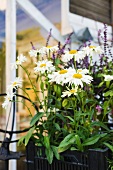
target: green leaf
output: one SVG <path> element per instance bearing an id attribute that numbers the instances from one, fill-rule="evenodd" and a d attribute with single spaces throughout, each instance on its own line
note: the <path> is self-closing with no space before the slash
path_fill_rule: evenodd
<path id="1" fill-rule="evenodd" d="M 55 83 L 54 88 L 54 90 L 57 96 L 60 97 L 62 92 L 62 86 L 60 85 L 56 85 Z"/>
<path id="2" fill-rule="evenodd" d="M 58 147 L 54 146 L 51 146 L 52 149 L 56 158 L 59 160 L 60 160 L 60 154 L 58 152 Z"/>
<path id="3" fill-rule="evenodd" d="M 109 134 L 105 133 L 101 133 L 103 134 L 99 134 L 100 138 L 103 138 L 107 135 Z"/>
<path id="4" fill-rule="evenodd" d="M 74 119 L 73 118 L 69 116 L 64 116 L 66 117 L 73 122 L 74 122 Z"/>
<path id="5" fill-rule="evenodd" d="M 110 81 L 106 81 L 106 86 L 108 89 L 110 85 Z"/>
<path id="6" fill-rule="evenodd" d="M 101 127 L 106 130 L 109 131 L 110 130 L 105 124 L 105 123 L 99 121 L 95 121 L 90 124 L 95 127 L 96 126 Z"/>
<path id="7" fill-rule="evenodd" d="M 37 75 L 36 79 L 36 83 L 37 81 L 38 83 L 39 75 Z"/>
<path id="8" fill-rule="evenodd" d="M 56 108 L 61 109 L 61 105 L 62 107 L 61 102 L 61 98 L 57 98 L 56 103 L 55 104 Z"/>
<path id="9" fill-rule="evenodd" d="M 109 96 L 113 96 L 113 90 L 110 90 L 105 93 L 104 94 L 105 97 Z"/>
<path id="10" fill-rule="evenodd" d="M 44 91 L 44 85 L 43 81 L 41 81 L 40 86 L 41 90 Z"/>
<path id="11" fill-rule="evenodd" d="M 46 147 L 45 151 L 48 162 L 51 164 L 53 160 L 53 150 L 50 148 L 47 149 Z"/>
<path id="12" fill-rule="evenodd" d="M 59 84 L 57 87 L 57 92 L 56 92 L 59 97 L 61 96 L 62 90 L 61 86 Z"/>
<path id="13" fill-rule="evenodd" d="M 83 142 L 83 146 L 93 145 L 93 144 L 97 143 L 100 138 L 100 134 L 96 135 L 87 139 Z"/>
<path id="14" fill-rule="evenodd" d="M 64 99 L 62 103 L 62 106 L 65 107 L 67 106 L 69 101 L 67 100 L 69 99 Z"/>
<path id="15" fill-rule="evenodd" d="M 75 134 L 73 133 L 68 135 L 67 135 L 60 144 L 59 147 L 60 149 L 60 147 L 64 147 L 70 144 L 73 144 L 75 141 Z"/>
<path id="16" fill-rule="evenodd" d="M 38 112 L 32 119 L 30 123 L 31 127 L 32 126 L 44 115 L 44 112 Z"/>
<path id="17" fill-rule="evenodd" d="M 65 151 L 69 149 L 71 145 L 71 144 L 66 145 L 68 146 L 61 147 L 59 148 L 58 146 L 58 153 L 64 152 Z"/>
<path id="18" fill-rule="evenodd" d="M 56 84 L 52 87 L 54 87 L 54 91 L 57 92 L 57 85 Z"/>
<path id="19" fill-rule="evenodd" d="M 80 150 L 78 151 L 83 151 L 83 147 L 81 143 L 80 137 L 77 135 L 75 135 L 76 142 L 77 148 Z"/>
<path id="20" fill-rule="evenodd" d="M 44 144 L 47 149 L 51 148 L 50 147 L 50 141 L 48 136 L 44 136 Z"/>
<path id="21" fill-rule="evenodd" d="M 55 59 L 55 63 L 56 65 L 60 64 L 60 59 L 58 58 Z"/>
<path id="22" fill-rule="evenodd" d="M 79 150 L 77 148 L 73 147 L 72 147 L 69 149 L 73 151 L 74 150 Z"/>
<path id="23" fill-rule="evenodd" d="M 23 136 L 19 139 L 18 144 L 18 145 L 22 145 L 24 143 L 25 137 L 26 136 Z"/>
<path id="24" fill-rule="evenodd" d="M 32 88 L 24 88 L 27 90 L 32 90 Z"/>
<path id="25" fill-rule="evenodd" d="M 32 127 L 27 133 L 26 135 L 21 138 L 20 139 L 18 143 L 19 145 L 23 143 L 25 144 L 25 147 L 27 145 L 31 137 L 32 136 L 35 129 L 35 127 Z"/>
<path id="26" fill-rule="evenodd" d="M 85 102 L 85 104 L 87 104 L 91 102 L 94 103 L 94 100 L 92 99 L 86 99 Z"/>
<path id="27" fill-rule="evenodd" d="M 106 146 L 113 152 L 113 146 L 108 143 L 104 142 L 103 144 Z"/>
<path id="28" fill-rule="evenodd" d="M 54 123 L 55 126 L 58 131 L 60 131 L 61 130 L 59 124 L 58 123 Z"/>
<path id="29" fill-rule="evenodd" d="M 62 114 L 56 114 L 56 118 L 57 117 L 65 123 L 66 121 L 66 120 Z"/>
<path id="30" fill-rule="evenodd" d="M 103 105 L 104 115 L 104 117 L 107 113 L 107 112 L 109 105 L 109 100 L 107 101 L 105 101 Z"/>
<path id="31" fill-rule="evenodd" d="M 98 87 L 102 87 L 104 83 L 105 82 L 101 82 L 98 86 Z"/>

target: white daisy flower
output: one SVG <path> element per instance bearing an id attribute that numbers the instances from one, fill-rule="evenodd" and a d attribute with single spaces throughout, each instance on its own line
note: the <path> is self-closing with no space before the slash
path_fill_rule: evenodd
<path id="1" fill-rule="evenodd" d="M 70 68 L 69 69 L 65 69 L 55 72 L 51 73 L 53 74 L 48 75 L 49 79 L 50 79 L 49 82 L 56 82 L 56 84 L 59 84 L 64 85 L 66 82 L 66 80 L 69 76 L 70 71 L 74 69 Z"/>
<path id="2" fill-rule="evenodd" d="M 104 81 L 109 81 L 113 80 L 113 76 L 109 75 L 104 75 L 104 79 L 105 77 Z"/>
<path id="3" fill-rule="evenodd" d="M 38 50 L 35 50 L 33 49 L 29 51 L 30 58 L 31 57 L 37 57 Z"/>
<path id="4" fill-rule="evenodd" d="M 73 55 L 70 55 L 68 51 L 65 51 L 65 55 L 64 53 L 61 57 L 61 61 L 63 61 L 65 63 L 69 62 L 72 58 L 73 60 Z"/>
<path id="5" fill-rule="evenodd" d="M 41 50 L 46 53 L 48 54 L 50 52 L 55 52 L 59 49 L 57 44 L 56 46 L 52 46 L 42 47 Z"/>
<path id="6" fill-rule="evenodd" d="M 63 54 L 61 60 L 64 62 L 68 62 L 69 61 L 73 58 L 75 58 L 73 59 L 79 63 L 81 59 L 83 59 L 85 57 L 85 53 L 83 51 L 71 50 L 66 52 L 65 52 L 64 56 Z"/>
<path id="7" fill-rule="evenodd" d="M 13 82 L 12 81 L 10 85 L 8 85 L 7 90 L 9 92 L 13 90 L 13 89 L 17 89 L 18 87 L 22 87 L 22 80 L 23 82 L 22 78 L 18 77 L 16 77 L 16 78 Z"/>
<path id="8" fill-rule="evenodd" d="M 93 79 L 91 76 L 83 74 L 77 73 L 76 72 L 72 74 L 72 75 L 68 77 L 67 82 L 68 83 L 70 84 L 68 85 L 73 85 L 77 86 L 81 85 L 79 86 L 83 87 L 83 83 L 90 84 Z"/>
<path id="9" fill-rule="evenodd" d="M 102 54 L 104 52 L 100 46 L 94 47 L 96 46 L 86 46 L 88 47 L 84 47 L 82 50 L 84 51 L 85 55 L 87 55 L 88 57 L 88 55 L 92 56 L 96 54 Z"/>
<path id="10" fill-rule="evenodd" d="M 13 98 L 14 95 L 16 95 L 12 92 L 8 92 L 6 96 L 5 97 L 4 96 L 5 100 L 2 104 L 2 107 L 6 109 L 9 104 Z"/>
<path id="11" fill-rule="evenodd" d="M 43 60 L 35 63 L 38 65 L 34 68 L 35 73 L 36 72 L 41 72 L 42 74 L 46 72 L 46 70 L 48 74 L 49 73 L 55 71 L 55 67 L 53 66 L 52 62 L 47 60 L 46 58 L 45 60 Z"/>
<path id="12" fill-rule="evenodd" d="M 73 93 L 73 95 L 77 95 L 78 90 L 78 86 L 74 87 L 76 88 L 71 89 L 67 88 L 68 90 L 63 92 L 63 96 L 62 94 L 61 97 L 65 97 L 68 96 L 68 97 L 72 95 Z"/>
<path id="13" fill-rule="evenodd" d="M 37 50 L 39 49 L 33 50 L 35 49 L 30 50 L 29 53 L 30 57 L 37 57 L 37 54 L 41 55 L 45 55 L 46 53 L 43 49 L 42 47 L 41 49 Z"/>
<path id="14" fill-rule="evenodd" d="M 47 112 L 51 113 L 49 112 L 51 112 L 55 113 L 59 111 L 59 109 L 57 108 L 48 108 Z"/>
<path id="15" fill-rule="evenodd" d="M 87 69 L 79 69 L 78 68 L 77 73 L 84 74 L 88 74 L 89 72 L 89 70 Z"/>
<path id="16" fill-rule="evenodd" d="M 22 54 L 20 54 L 17 58 L 16 62 L 12 63 L 11 65 L 11 69 L 17 69 L 18 65 L 20 65 L 28 59 Z"/>

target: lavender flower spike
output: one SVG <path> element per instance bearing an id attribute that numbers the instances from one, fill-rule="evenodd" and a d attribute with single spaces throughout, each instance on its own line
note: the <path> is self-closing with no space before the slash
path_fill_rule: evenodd
<path id="1" fill-rule="evenodd" d="M 33 50 L 37 50 L 36 49 L 33 44 L 34 43 L 30 42 Z"/>
<path id="2" fill-rule="evenodd" d="M 52 28 L 51 28 L 46 42 L 46 46 L 47 48 L 51 35 Z"/>

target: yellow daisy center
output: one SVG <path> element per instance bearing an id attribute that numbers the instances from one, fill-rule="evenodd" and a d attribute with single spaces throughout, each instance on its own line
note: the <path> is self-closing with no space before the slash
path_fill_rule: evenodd
<path id="1" fill-rule="evenodd" d="M 89 46 L 89 48 L 97 48 L 94 46 Z"/>
<path id="2" fill-rule="evenodd" d="M 73 78 L 76 78 L 81 79 L 82 77 L 82 75 L 81 74 L 77 74 L 77 73 L 73 75 Z"/>
<path id="3" fill-rule="evenodd" d="M 16 63 L 19 63 L 19 60 L 17 60 Z"/>
<path id="4" fill-rule="evenodd" d="M 76 93 L 78 91 L 76 89 L 72 89 L 71 88 L 70 93 Z"/>
<path id="5" fill-rule="evenodd" d="M 13 82 L 13 86 L 16 86 L 17 84 L 17 82 Z"/>
<path id="6" fill-rule="evenodd" d="M 47 48 L 51 48 L 53 46 L 47 46 Z"/>
<path id="7" fill-rule="evenodd" d="M 67 70 L 63 70 L 59 71 L 59 74 L 64 74 L 68 72 Z"/>
<path id="8" fill-rule="evenodd" d="M 44 63 L 39 65 L 41 66 L 39 67 L 45 67 L 47 65 Z"/>
<path id="9" fill-rule="evenodd" d="M 78 73 L 82 72 L 82 69 L 78 69 L 77 71 Z"/>
<path id="10" fill-rule="evenodd" d="M 77 52 L 77 50 L 71 50 L 70 49 L 69 54 L 76 54 Z"/>

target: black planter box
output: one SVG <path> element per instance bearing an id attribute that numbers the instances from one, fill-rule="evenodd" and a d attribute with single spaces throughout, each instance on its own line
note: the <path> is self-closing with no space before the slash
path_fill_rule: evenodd
<path id="1" fill-rule="evenodd" d="M 30 141 L 26 148 L 26 156 L 27 166 L 27 170 L 108 170 L 108 165 L 107 158 L 109 158 L 109 151 L 107 148 L 103 150 L 89 150 L 88 153 L 81 152 L 75 151 L 67 151 L 62 154 L 63 159 L 64 157 L 63 161 L 59 160 L 61 161 L 55 159 L 52 164 L 49 164 L 46 158 L 44 148 L 35 146 L 33 142 L 31 141 Z"/>

